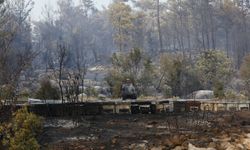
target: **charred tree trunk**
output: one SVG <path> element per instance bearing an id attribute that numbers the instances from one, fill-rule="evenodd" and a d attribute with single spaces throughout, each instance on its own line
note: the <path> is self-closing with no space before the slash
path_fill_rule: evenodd
<path id="1" fill-rule="evenodd" d="M 159 0 L 157 0 L 157 20 L 158 32 L 159 40 L 160 52 L 164 51 L 163 50 L 162 34 L 161 30 L 160 19 L 160 5 Z"/>
<path id="2" fill-rule="evenodd" d="M 58 46 L 59 52 L 58 50 L 59 55 L 58 53 L 59 61 L 59 79 L 58 79 L 59 81 L 59 85 L 61 97 L 62 103 L 64 103 L 63 90 L 62 79 L 63 73 L 63 69 L 66 57 L 66 47 L 64 45 L 60 45 Z"/>

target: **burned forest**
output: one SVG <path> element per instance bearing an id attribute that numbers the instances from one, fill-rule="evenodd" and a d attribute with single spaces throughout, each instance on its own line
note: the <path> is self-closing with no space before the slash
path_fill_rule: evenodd
<path id="1" fill-rule="evenodd" d="M 0 150 L 134 150 L 250 150 L 250 0 L 244 0 L 41 0 L 0 0 Z"/>

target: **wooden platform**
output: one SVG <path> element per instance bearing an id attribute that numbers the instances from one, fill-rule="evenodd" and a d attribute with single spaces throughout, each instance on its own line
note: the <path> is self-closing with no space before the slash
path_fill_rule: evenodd
<path id="1" fill-rule="evenodd" d="M 181 113 L 193 111 L 211 111 L 215 112 L 220 111 L 232 111 L 249 110 L 250 101 L 238 102 L 240 101 L 232 102 L 226 101 L 204 100 L 185 99 L 177 100 L 168 99 L 156 100 L 127 100 L 125 101 L 117 99 L 118 100 L 101 101 L 103 100 L 85 102 L 75 103 L 47 103 L 31 104 L 27 105 L 30 111 L 42 116 L 49 117 L 72 116 L 90 115 L 111 114 L 147 114 L 164 113 L 168 113 L 172 112 Z M 19 105 L 20 108 L 24 105 Z"/>

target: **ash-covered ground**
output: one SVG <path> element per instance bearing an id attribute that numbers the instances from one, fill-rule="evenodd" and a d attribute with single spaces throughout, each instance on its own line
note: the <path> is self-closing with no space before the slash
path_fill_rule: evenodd
<path id="1" fill-rule="evenodd" d="M 45 123 L 43 132 L 40 138 L 42 149 L 65 150 L 84 150 L 115 149 L 119 150 L 123 149 L 144 150 L 146 149 L 153 150 L 172 149 L 181 150 L 189 149 L 194 150 L 211 150 L 215 149 L 240 150 L 250 149 L 250 122 L 250 112 L 235 112 L 213 113 L 199 113 L 172 114 L 159 114 L 119 115 L 110 115 L 88 116 L 74 118 L 47 118 Z"/>

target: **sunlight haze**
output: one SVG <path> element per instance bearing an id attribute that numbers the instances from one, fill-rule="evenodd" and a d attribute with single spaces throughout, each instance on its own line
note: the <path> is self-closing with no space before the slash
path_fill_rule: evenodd
<path id="1" fill-rule="evenodd" d="M 59 0 L 33 0 L 34 2 L 34 7 L 31 12 L 31 18 L 32 20 L 36 20 L 36 21 L 41 19 L 42 15 L 45 5 L 47 5 L 52 8 L 55 9 L 56 9 L 57 5 L 57 1 Z M 95 5 L 98 9 L 102 9 L 103 6 L 106 7 L 110 4 L 112 0 L 93 0 Z M 78 2 L 80 0 L 73 0 L 74 2 Z"/>

